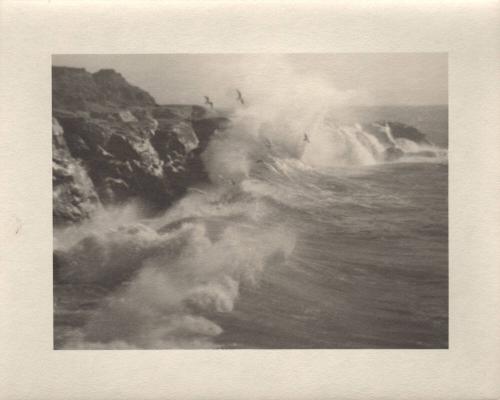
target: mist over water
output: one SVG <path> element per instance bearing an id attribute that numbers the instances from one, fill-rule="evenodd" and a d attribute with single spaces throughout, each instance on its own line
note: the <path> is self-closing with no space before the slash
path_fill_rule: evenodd
<path id="1" fill-rule="evenodd" d="M 354 94 L 335 91 L 319 78 L 297 77 L 284 63 L 279 76 L 270 83 L 263 64 L 239 87 L 249 102 L 231 112 L 229 128 L 215 134 L 202 157 L 211 183 L 195 188 L 160 217 L 142 219 L 139 205 L 103 210 L 94 219 L 80 226 L 55 232 L 55 255 L 62 268 L 56 268 L 55 340 L 56 348 L 262 348 L 447 347 L 447 153 L 435 145 L 421 145 L 406 139 L 393 139 L 389 126 L 380 126 L 383 142 L 364 130 L 360 123 L 344 125 L 336 118 L 335 107 L 348 104 Z M 407 155 L 397 162 L 385 163 L 383 155 L 389 142 Z M 432 152 L 433 156 L 418 157 L 420 151 Z"/>

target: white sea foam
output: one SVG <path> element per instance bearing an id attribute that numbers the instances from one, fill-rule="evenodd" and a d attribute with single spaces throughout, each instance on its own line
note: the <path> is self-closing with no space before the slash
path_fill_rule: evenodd
<path id="1" fill-rule="evenodd" d="M 426 146 L 401 138 L 395 138 L 388 124 L 379 124 L 379 138 L 364 130 L 360 123 L 348 126 L 340 124 L 335 118 L 335 112 L 339 106 L 348 107 L 350 102 L 356 97 L 356 93 L 337 91 L 319 76 L 307 76 L 297 74 L 286 65 L 274 59 L 273 71 L 280 70 L 279 76 L 273 75 L 271 80 L 267 73 L 269 65 L 258 65 L 252 71 L 248 71 L 248 77 L 242 84 L 243 91 L 247 90 L 246 103 L 232 113 L 230 127 L 216 136 L 202 156 L 213 183 L 239 182 L 249 177 L 253 168 L 272 159 L 295 159 L 312 168 L 373 165 L 384 161 L 386 149 L 392 147 L 406 153 L 430 150 Z"/>
<path id="2" fill-rule="evenodd" d="M 270 268 L 290 255 L 294 246 L 294 236 L 277 225 L 263 227 L 253 224 L 225 219 L 215 213 L 206 218 L 210 205 L 200 214 L 198 207 L 199 203 L 188 197 L 185 204 L 181 201 L 178 207 L 172 210 L 173 215 L 181 216 L 189 221 L 163 233 L 145 225 L 130 224 L 117 228 L 106 229 L 94 227 L 94 231 L 76 244 L 58 252 L 60 267 L 60 280 L 66 284 L 81 284 L 108 285 L 110 289 L 84 327 L 70 336 L 64 346 L 74 348 L 100 348 L 104 346 L 139 348 L 177 347 L 205 347 L 214 345 L 211 338 L 221 333 L 223 329 L 208 316 L 212 313 L 232 312 L 239 293 L 240 284 L 254 285 L 265 267 Z M 247 207 L 248 213 L 245 217 L 252 218 L 252 207 Z M 168 213 L 155 222 L 169 220 Z M 245 206 L 240 204 L 240 212 L 245 211 Z M 226 211 L 225 217 L 235 215 Z"/>
<path id="3" fill-rule="evenodd" d="M 262 273 L 287 260 L 295 249 L 296 233 L 271 218 L 273 212 L 263 199 L 270 198 L 278 202 L 308 210 L 319 204 L 327 209 L 342 203 L 354 202 L 349 192 L 337 197 L 333 191 L 310 184 L 303 174 L 313 174 L 330 168 L 373 165 L 381 162 L 388 143 L 409 154 L 417 154 L 423 151 L 437 151 L 435 147 L 419 145 L 406 139 L 394 138 L 388 126 L 381 127 L 386 139 L 384 143 L 358 125 L 340 126 L 331 114 L 331 107 L 349 103 L 350 93 L 342 93 L 330 87 L 320 78 L 299 76 L 284 63 L 281 67 L 279 76 L 268 77 L 265 63 L 250 73 L 240 87 L 247 102 L 233 113 L 230 128 L 213 136 L 202 158 L 213 185 L 191 192 L 163 215 L 149 220 L 139 220 L 140 210 L 138 206 L 101 210 L 94 219 L 84 224 L 55 233 L 55 247 L 59 264 L 57 273 L 61 283 L 72 285 L 89 284 L 107 286 L 106 292 L 83 326 L 72 331 L 63 346 L 70 348 L 199 348 L 216 346 L 216 338 L 223 330 L 217 321 L 216 314 L 234 311 L 242 286 L 257 284 Z M 365 198 L 366 207 L 374 204 L 371 199 Z M 363 200 L 358 198 L 355 205 L 364 205 Z"/>

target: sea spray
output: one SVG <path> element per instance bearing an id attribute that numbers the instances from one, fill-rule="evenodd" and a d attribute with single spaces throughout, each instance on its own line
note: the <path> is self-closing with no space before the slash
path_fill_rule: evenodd
<path id="1" fill-rule="evenodd" d="M 181 224 L 177 229 L 155 230 L 148 226 L 136 223 L 91 234 L 65 250 L 59 249 L 56 253 L 58 268 L 56 278 L 59 285 L 75 285 L 90 284 L 106 288 L 106 293 L 83 326 L 69 335 L 63 347 L 99 348 L 106 343 L 112 346 L 138 348 L 201 347 L 213 346 L 211 338 L 221 333 L 223 329 L 210 319 L 211 313 L 223 313 L 232 311 L 239 294 L 240 284 L 253 285 L 258 284 L 259 276 L 263 269 L 284 261 L 293 250 L 294 237 L 276 224 L 261 226 L 243 221 L 237 221 L 212 215 L 211 219 L 197 219 Z M 249 221 L 255 217 L 252 207 L 247 207 Z M 164 216 L 150 222 L 156 222 L 169 220 Z M 189 211 L 184 208 L 183 216 L 188 217 Z"/>
<path id="2" fill-rule="evenodd" d="M 56 344 L 58 348 L 195 348 L 219 347 L 218 338 L 225 332 L 219 316 L 233 312 L 238 303 L 242 288 L 259 285 L 261 274 L 288 265 L 288 260 L 293 256 L 297 237 L 304 234 L 304 230 L 328 229 L 326 234 L 344 231 L 347 236 L 373 237 L 373 215 L 357 219 L 355 225 L 340 210 L 348 206 L 354 216 L 366 211 L 410 208 L 407 200 L 356 182 L 356 174 L 364 174 L 357 167 L 384 163 L 383 154 L 386 145 L 360 125 L 341 126 L 330 115 L 308 113 L 310 144 L 303 140 L 303 123 L 292 123 L 255 116 L 249 107 L 236 115 L 228 130 L 215 134 L 202 157 L 212 185 L 200 186 L 174 205 L 163 215 L 148 219 L 141 218 L 140 204 L 101 209 L 97 218 L 80 225 L 55 232 L 55 284 L 61 294 L 68 287 L 75 293 L 82 293 L 81 303 L 74 305 L 86 311 L 67 310 L 67 299 L 56 296 L 56 321 L 69 313 L 79 315 L 77 325 L 58 330 Z M 424 146 L 397 137 L 394 141 L 410 155 Z M 288 222 L 298 218 L 317 222 L 300 224 Z M 383 237 L 394 235 L 395 229 L 389 225 Z M 305 269 L 292 263 L 294 270 Z"/>
<path id="3" fill-rule="evenodd" d="M 345 125 L 335 118 L 338 107 L 348 107 L 350 102 L 356 97 L 354 93 L 346 93 L 335 90 L 332 86 L 317 76 L 298 75 L 282 64 L 278 69 L 282 72 L 274 81 L 264 74 L 268 67 L 262 66 L 264 72 L 250 71 L 247 81 L 254 83 L 249 88 L 246 104 L 234 110 L 231 115 L 231 123 L 224 130 L 217 133 L 202 156 L 203 161 L 212 182 L 219 184 L 240 182 L 249 177 L 252 170 L 259 167 L 258 163 L 268 163 L 273 159 L 297 159 L 314 168 L 320 168 L 373 165 L 395 159 L 407 153 L 427 151 L 427 156 L 437 155 L 436 148 L 429 142 L 425 144 L 402 138 L 395 138 L 388 123 L 374 123 L 368 131 L 360 124 Z"/>
<path id="4" fill-rule="evenodd" d="M 396 187 L 389 190 L 383 185 L 396 181 L 397 176 L 382 177 L 377 185 L 370 182 L 373 173 L 387 170 L 385 152 L 393 147 L 410 156 L 433 147 L 394 136 L 388 124 L 375 126 L 375 134 L 360 124 L 344 125 L 336 120 L 334 107 L 348 105 L 353 93 L 340 93 L 319 77 L 299 75 L 281 60 L 273 58 L 273 64 L 254 65 L 238 84 L 246 103 L 232 111 L 229 125 L 212 136 L 202 158 L 210 183 L 195 188 L 162 215 L 147 219 L 142 219 L 139 204 L 101 209 L 95 218 L 79 226 L 55 231 L 56 325 L 60 319 L 71 322 L 57 329 L 56 348 L 208 348 L 228 345 L 218 341 L 225 333 L 224 316 L 232 315 L 236 325 L 241 314 L 250 321 L 249 332 L 256 326 L 266 332 L 275 332 L 263 338 L 256 335 L 253 340 L 283 346 L 287 343 L 322 346 L 358 340 L 356 335 L 343 339 L 342 332 L 355 332 L 359 337 L 367 331 L 358 312 L 381 300 L 383 296 L 363 297 L 367 293 L 381 295 L 373 288 L 396 288 L 405 293 L 409 290 L 398 281 L 384 281 L 385 252 L 398 252 L 398 243 L 386 243 L 387 238 L 407 239 L 420 229 L 441 233 L 441 226 L 410 213 L 419 207 Z M 244 311 L 237 312 L 244 290 L 256 292 L 249 314 L 247 301 L 242 306 Z M 305 329 L 309 323 L 317 327 L 299 340 L 292 335 Z M 415 261 L 405 259 L 408 244 L 404 243 L 399 255 L 407 263 Z M 72 295 L 73 305 L 62 295 L 66 289 Z M 274 320 L 281 321 L 284 331 L 272 331 L 278 324 Z M 261 278 L 267 273 L 268 279 L 260 292 Z M 401 274 L 402 266 L 396 265 L 394 273 Z M 343 319 L 343 315 L 355 315 L 350 319 Z M 421 158 L 431 162 L 434 156 Z"/>

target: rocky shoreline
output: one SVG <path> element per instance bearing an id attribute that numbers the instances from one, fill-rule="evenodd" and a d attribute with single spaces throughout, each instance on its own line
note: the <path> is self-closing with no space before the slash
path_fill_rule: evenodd
<path id="1" fill-rule="evenodd" d="M 128 83 L 122 75 L 112 69 L 104 69 L 92 74 L 81 68 L 52 67 L 52 83 L 53 215 L 54 226 L 59 227 L 80 222 L 91 217 L 99 207 L 139 200 L 146 214 L 153 214 L 165 209 L 184 194 L 189 186 L 208 179 L 201 157 L 215 131 L 226 129 L 230 122 L 229 116 L 197 105 L 159 105 L 153 97 L 143 90 Z M 397 159 L 404 154 L 391 140 L 401 138 L 421 144 L 430 144 L 425 135 L 413 127 L 396 122 L 382 122 L 363 125 L 363 130 L 377 138 L 386 148 L 383 156 L 388 162 Z M 386 128 L 390 128 L 392 139 L 387 135 Z"/>
<path id="2" fill-rule="evenodd" d="M 129 84 L 120 74 L 112 70 L 102 70 L 92 74 L 80 68 L 53 67 L 53 125 L 52 130 L 53 162 L 53 217 L 55 227 L 79 222 L 91 216 L 99 206 L 122 203 L 138 198 L 145 207 L 145 211 L 153 213 L 167 207 L 184 193 L 189 185 L 207 179 L 200 157 L 215 131 L 224 128 L 228 121 L 225 117 L 211 113 L 201 106 L 160 105 L 146 92 Z"/>

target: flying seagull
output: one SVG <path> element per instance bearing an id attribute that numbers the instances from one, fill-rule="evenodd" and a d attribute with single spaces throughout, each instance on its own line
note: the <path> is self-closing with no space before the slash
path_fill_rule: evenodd
<path id="1" fill-rule="evenodd" d="M 237 91 L 238 96 L 237 100 L 243 105 L 244 105 L 244 100 L 243 100 L 241 92 L 237 89 L 236 88 L 236 93 Z"/>
<path id="2" fill-rule="evenodd" d="M 204 96 L 205 100 L 205 104 L 208 104 L 213 110 L 213 104 L 210 100 L 208 96 Z"/>

